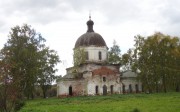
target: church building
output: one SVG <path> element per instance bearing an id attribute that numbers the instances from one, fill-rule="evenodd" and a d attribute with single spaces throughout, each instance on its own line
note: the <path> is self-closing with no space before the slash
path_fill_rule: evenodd
<path id="1" fill-rule="evenodd" d="M 93 28 L 94 22 L 93 22 L 90 17 L 88 22 L 87 20 L 87 32 L 79 37 L 76 42 L 73 51 L 74 49 L 74 54 L 80 55 L 81 55 L 81 53 L 76 51 L 83 51 L 84 57 L 78 57 L 79 61 L 74 58 L 78 58 L 74 55 L 73 59 L 79 62 L 78 66 L 74 66 L 66 69 L 67 71 L 66 75 L 61 78 L 57 81 L 57 96 L 62 97 L 70 96 L 89 95 L 97 95 L 118 94 L 122 94 L 125 89 L 123 85 L 122 81 L 120 78 L 120 70 L 119 72 L 120 65 L 118 64 L 109 64 L 108 61 L 108 48 L 106 44 L 106 43 L 101 35 L 95 32 L 94 32 Z M 81 60 L 84 59 L 84 61 Z"/>

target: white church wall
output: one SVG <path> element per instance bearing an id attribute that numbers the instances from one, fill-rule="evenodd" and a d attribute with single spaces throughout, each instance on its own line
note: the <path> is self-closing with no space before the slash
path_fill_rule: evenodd
<path id="1" fill-rule="evenodd" d="M 57 91 L 58 95 L 68 95 L 69 94 L 68 90 L 69 86 L 67 86 L 67 82 L 63 81 L 64 82 L 59 82 L 57 85 L 57 89 L 58 87 Z"/>
<path id="2" fill-rule="evenodd" d="M 92 82 L 94 81 L 89 81 L 87 85 L 87 91 L 88 95 L 95 95 L 95 85 L 96 87 L 95 83 Z"/>
<path id="3" fill-rule="evenodd" d="M 83 78 L 87 78 L 85 79 L 90 78 L 92 77 L 92 72 L 87 72 L 83 74 Z"/>
<path id="4" fill-rule="evenodd" d="M 102 62 L 107 60 L 107 49 L 104 45 L 104 47 L 99 47 L 92 46 L 88 47 L 85 47 L 84 50 L 87 51 L 88 51 L 89 59 L 88 61 L 97 62 L 95 61 L 100 62 L 102 61 Z M 101 60 L 99 60 L 99 52 L 101 52 Z"/>

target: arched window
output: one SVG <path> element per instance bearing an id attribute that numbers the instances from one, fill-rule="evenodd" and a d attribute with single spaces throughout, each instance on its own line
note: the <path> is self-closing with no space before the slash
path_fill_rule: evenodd
<path id="1" fill-rule="evenodd" d="M 103 82 L 107 81 L 106 80 L 106 77 L 103 77 Z"/>
<path id="2" fill-rule="evenodd" d="M 86 50 L 85 55 L 86 60 L 89 60 L 89 55 L 87 51 Z"/>
<path id="3" fill-rule="evenodd" d="M 100 50 L 98 54 L 99 56 L 99 60 L 102 60 L 102 54 Z"/>

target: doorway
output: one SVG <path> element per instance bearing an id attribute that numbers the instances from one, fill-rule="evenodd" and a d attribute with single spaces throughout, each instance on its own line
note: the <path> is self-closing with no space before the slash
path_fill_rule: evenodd
<path id="1" fill-rule="evenodd" d="M 130 83 L 129 88 L 129 93 L 132 93 L 132 85 Z"/>
<path id="2" fill-rule="evenodd" d="M 113 85 L 110 86 L 111 94 L 113 94 Z"/>
<path id="3" fill-rule="evenodd" d="M 72 90 L 72 86 L 70 86 L 69 89 L 69 95 L 72 96 L 73 95 Z"/>
<path id="4" fill-rule="evenodd" d="M 136 94 L 137 93 L 139 92 L 139 88 L 137 83 L 135 86 L 136 90 Z"/>
<path id="5" fill-rule="evenodd" d="M 103 87 L 103 95 L 107 95 L 107 86 L 105 84 Z"/>
<path id="6" fill-rule="evenodd" d="M 97 96 L 99 92 L 98 91 L 98 86 L 95 87 L 96 94 Z"/>
<path id="7" fill-rule="evenodd" d="M 125 93 L 125 85 L 123 83 L 123 93 Z"/>

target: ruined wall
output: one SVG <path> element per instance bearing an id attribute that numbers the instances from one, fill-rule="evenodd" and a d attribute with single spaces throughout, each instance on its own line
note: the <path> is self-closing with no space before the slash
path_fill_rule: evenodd
<path id="1" fill-rule="evenodd" d="M 87 86 L 88 90 L 88 94 L 91 95 L 95 95 L 97 94 L 102 95 L 103 93 L 103 86 L 106 86 L 107 88 L 107 94 L 111 94 L 111 86 L 113 86 L 112 94 L 113 93 L 114 95 L 114 93 L 118 94 L 121 93 L 121 83 L 119 81 L 119 77 L 115 75 L 95 75 L 90 79 L 89 78 Z M 98 93 L 96 93 L 96 86 L 98 86 Z M 107 78 L 106 79 L 106 81 L 103 81 L 103 77 Z"/>
<path id="2" fill-rule="evenodd" d="M 103 93 L 103 86 L 106 86 L 107 88 L 107 94 L 116 93 L 121 93 L 121 88 L 122 84 L 120 82 L 119 72 L 116 67 L 110 66 L 94 66 L 92 71 L 91 74 L 92 76 L 85 79 L 87 82 L 87 89 L 88 95 L 93 95 L 97 94 L 102 95 Z M 98 91 L 97 93 L 96 86 L 98 86 Z M 111 86 L 113 86 L 112 89 L 111 91 Z M 90 66 L 91 68 L 93 67 L 91 66 Z M 105 80 L 103 79 L 104 77 L 105 79 Z"/>
<path id="3" fill-rule="evenodd" d="M 69 79 L 64 79 L 58 82 L 58 95 L 63 96 L 67 96 L 71 95 L 69 92 L 70 92 L 69 87 L 72 87 L 72 91 L 72 95 L 101 95 L 104 94 L 104 85 L 106 88 L 107 94 L 114 94 L 114 93 L 118 94 L 122 93 L 122 83 L 120 82 L 120 78 L 119 69 L 117 66 L 107 65 L 85 64 L 87 65 L 80 66 L 78 71 L 83 74 L 82 78 L 80 79 L 73 78 Z M 70 73 L 71 69 L 70 69 L 66 72 Z M 98 89 L 95 87 L 98 86 Z M 69 75 L 68 77 L 70 77 Z"/>
<path id="4" fill-rule="evenodd" d="M 84 85 L 84 80 L 82 79 L 78 80 L 65 80 L 58 82 L 57 86 L 58 90 L 57 88 L 58 92 L 57 90 L 58 96 L 62 97 L 61 96 L 63 97 L 64 96 L 73 96 L 84 95 L 85 94 Z M 70 89 L 69 91 L 70 87 L 72 87 L 72 94 L 70 94 Z"/>

